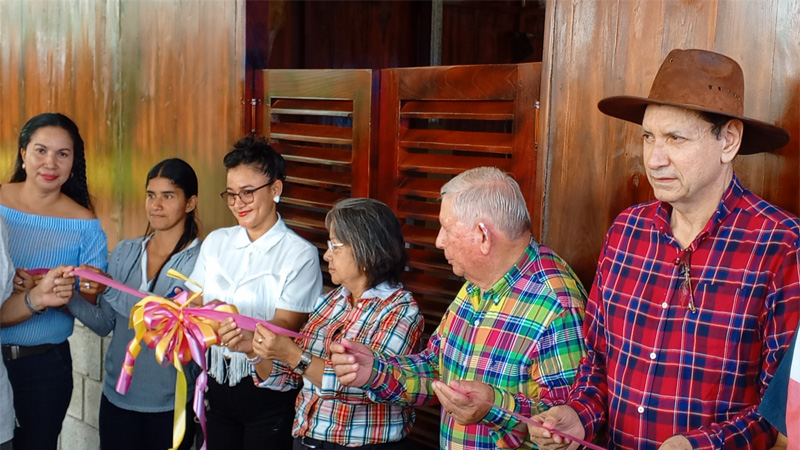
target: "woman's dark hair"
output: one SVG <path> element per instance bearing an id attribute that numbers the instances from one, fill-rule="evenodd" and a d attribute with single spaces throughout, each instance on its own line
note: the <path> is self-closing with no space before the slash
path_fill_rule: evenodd
<path id="1" fill-rule="evenodd" d="M 227 170 L 229 170 L 244 164 L 252 166 L 269 177 L 270 182 L 277 180 L 285 181 L 285 165 L 283 157 L 270 146 L 267 141 L 262 138 L 245 137 L 234 144 L 233 148 L 224 157 L 223 162 Z"/>
<path id="2" fill-rule="evenodd" d="M 86 176 L 86 166 L 84 142 L 80 135 L 77 125 L 65 115 L 58 113 L 44 113 L 33 117 L 22 127 L 18 141 L 18 149 L 14 172 L 11 178 L 10 182 L 25 182 L 27 174 L 22 167 L 23 161 L 19 149 L 26 149 L 33 135 L 39 128 L 52 126 L 65 130 L 70 136 L 73 142 L 73 163 L 70 176 L 61 187 L 60 191 L 82 206 L 94 212 L 94 208 L 88 190 Z"/>
<path id="3" fill-rule="evenodd" d="M 158 163 L 148 172 L 145 187 L 153 178 L 164 178 L 170 180 L 173 185 L 182 190 L 187 200 L 193 196 L 198 195 L 198 180 L 195 172 L 189 164 L 178 158 L 170 158 L 162 161 Z M 184 222 L 184 231 L 173 250 L 156 273 L 152 285 L 154 286 L 160 272 L 171 257 L 182 250 L 198 236 L 200 231 L 200 226 L 195 209 L 187 213 Z M 145 237 L 154 231 L 148 222 L 145 234 Z"/>
<path id="4" fill-rule="evenodd" d="M 380 201 L 368 198 L 348 198 L 340 201 L 327 213 L 325 223 L 328 230 L 333 227 L 336 235 L 341 242 L 351 247 L 357 264 L 366 274 L 369 287 L 373 287 L 385 281 L 398 285 L 407 260 L 407 255 L 399 221 L 390 208 Z"/>

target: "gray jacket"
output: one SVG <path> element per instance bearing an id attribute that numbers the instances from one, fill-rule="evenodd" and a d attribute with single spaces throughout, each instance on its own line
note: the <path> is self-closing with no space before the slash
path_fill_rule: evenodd
<path id="1" fill-rule="evenodd" d="M 120 408 L 140 412 L 166 412 L 174 409 L 174 395 L 177 370 L 171 365 L 164 367 L 157 362 L 154 351 L 143 344 L 135 363 L 131 385 L 126 395 L 117 393 L 115 388 L 130 340 L 134 338 L 134 330 L 128 327 L 131 308 L 141 299 L 109 287 L 98 298 L 98 306 L 93 305 L 80 298 L 69 303 L 69 308 L 85 324 L 99 335 L 104 336 L 113 330 L 112 339 L 106 354 L 103 393 L 110 402 Z M 120 241 L 109 259 L 108 273 L 113 279 L 138 290 L 142 285 L 143 272 L 142 268 L 145 237 Z M 186 275 L 191 273 L 200 250 L 200 240 L 195 240 L 187 248 L 172 256 L 163 267 L 150 291 L 156 295 L 167 296 L 176 286 L 184 290 L 183 282 L 166 276 L 167 272 L 171 267 Z M 184 367 L 188 384 L 187 400 L 193 398 L 194 381 L 200 370 L 193 362 Z"/>

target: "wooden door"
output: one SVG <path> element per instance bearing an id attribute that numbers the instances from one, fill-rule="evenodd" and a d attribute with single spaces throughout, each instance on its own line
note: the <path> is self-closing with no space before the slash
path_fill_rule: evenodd
<path id="1" fill-rule="evenodd" d="M 443 66 L 381 70 L 380 97 L 379 178 L 378 197 L 392 208 L 401 220 L 409 255 L 408 269 L 403 280 L 406 288 L 413 292 L 426 319 L 426 334 L 433 331 L 463 282 L 453 275 L 442 251 L 435 248 L 435 240 L 438 232 L 439 190 L 447 180 L 468 169 L 481 166 L 494 166 L 512 174 L 519 183 L 528 203 L 534 225 L 532 231 L 537 235 L 540 228 L 542 194 L 537 171 L 538 156 L 536 149 L 537 109 L 541 68 L 540 62 L 514 65 Z M 439 407 L 418 408 L 417 423 L 411 436 L 423 446 L 438 443 Z"/>
<path id="2" fill-rule="evenodd" d="M 292 229 L 316 245 L 323 254 L 326 248 L 327 235 L 324 222 L 325 215 L 340 198 L 370 196 L 370 155 L 372 128 L 372 70 L 263 70 L 265 99 L 264 133 L 276 150 L 285 157 L 287 178 L 279 211 L 283 218 Z"/>

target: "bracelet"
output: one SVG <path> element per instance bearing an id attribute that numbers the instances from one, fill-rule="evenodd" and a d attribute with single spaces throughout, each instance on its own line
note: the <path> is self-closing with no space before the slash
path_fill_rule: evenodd
<path id="1" fill-rule="evenodd" d="M 248 363 L 254 366 L 258 364 L 263 360 L 261 356 L 257 355 L 253 358 L 247 357 L 246 359 Z"/>
<path id="2" fill-rule="evenodd" d="M 30 291 L 25 291 L 24 298 L 24 302 L 26 306 L 33 315 L 39 315 L 43 314 L 43 310 L 39 310 L 35 309 L 31 302 L 30 297 Z"/>

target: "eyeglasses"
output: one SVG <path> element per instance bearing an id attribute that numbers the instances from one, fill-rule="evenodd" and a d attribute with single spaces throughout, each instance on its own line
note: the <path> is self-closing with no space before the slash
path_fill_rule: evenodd
<path id="1" fill-rule="evenodd" d="M 327 240 L 328 249 L 331 253 L 335 253 L 336 248 L 341 247 L 345 245 L 344 243 L 334 243 L 330 240 Z"/>
<path id="2" fill-rule="evenodd" d="M 693 289 L 691 277 L 691 249 L 686 249 L 678 260 L 679 269 L 682 273 L 683 279 L 679 289 L 681 306 L 687 306 L 692 313 L 696 312 L 694 301 Z"/>
<path id="3" fill-rule="evenodd" d="M 254 193 L 258 190 L 264 188 L 273 184 L 275 180 L 258 187 L 251 189 L 244 189 L 236 193 L 228 191 L 227 190 L 220 193 L 220 197 L 227 202 L 228 206 L 233 206 L 237 197 L 246 205 L 252 203 L 254 200 Z"/>

